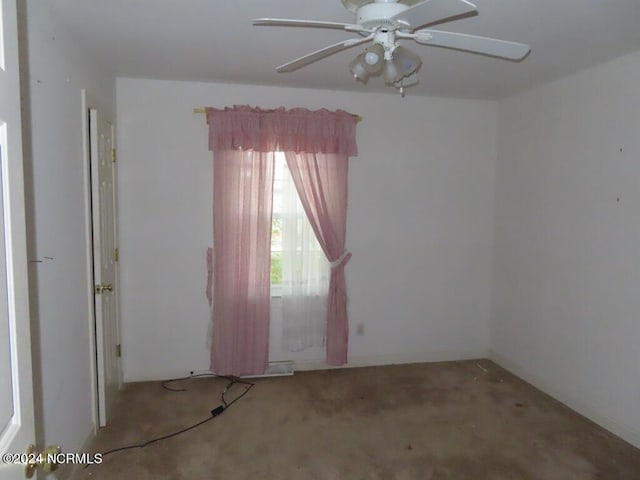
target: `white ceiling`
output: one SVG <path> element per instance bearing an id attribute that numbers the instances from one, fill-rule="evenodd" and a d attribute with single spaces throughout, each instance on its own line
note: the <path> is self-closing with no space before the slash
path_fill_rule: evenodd
<path id="1" fill-rule="evenodd" d="M 343 8 L 340 0 L 47 0 L 55 17 L 65 25 L 75 39 L 116 76 L 288 86 L 342 90 L 394 92 L 379 78 L 373 78 L 365 85 L 355 82 L 347 66 L 363 47 L 347 50 L 292 73 L 275 73 L 275 67 L 305 54 L 355 35 L 343 31 L 307 28 L 253 27 L 250 21 L 260 17 L 271 17 L 353 22 L 355 15 Z M 523 61 L 518 63 L 467 53 L 420 45 L 412 42 L 404 43 L 423 59 L 419 85 L 408 90 L 408 95 L 428 95 L 473 98 L 500 98 L 635 50 L 640 50 L 640 0 L 472 0 L 478 7 L 479 15 L 436 26 L 439 29 L 529 43 L 533 52 Z"/>

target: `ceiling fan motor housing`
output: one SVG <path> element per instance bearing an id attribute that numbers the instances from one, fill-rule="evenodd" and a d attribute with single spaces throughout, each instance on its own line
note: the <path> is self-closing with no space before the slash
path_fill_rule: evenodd
<path id="1" fill-rule="evenodd" d="M 409 8 L 408 5 L 400 3 L 376 3 L 363 4 L 356 12 L 356 23 L 367 28 L 387 27 L 392 29 L 404 26 L 397 22 L 389 19 L 393 16 Z"/>

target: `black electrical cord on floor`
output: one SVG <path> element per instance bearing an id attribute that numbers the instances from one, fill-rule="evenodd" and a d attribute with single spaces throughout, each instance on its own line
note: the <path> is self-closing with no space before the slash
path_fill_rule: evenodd
<path id="1" fill-rule="evenodd" d="M 162 388 L 171 391 L 178 392 L 187 391 L 183 388 L 173 388 L 168 385 L 177 381 L 178 381 L 196 378 L 208 377 L 221 378 L 227 380 L 228 382 L 221 396 L 223 409 L 227 408 L 244 396 L 256 384 L 241 379 L 237 377 L 220 375 L 212 373 L 194 374 L 189 375 L 191 376 L 166 380 L 161 383 Z M 246 387 L 242 394 L 241 394 L 230 402 L 227 402 L 225 396 L 231 387 L 236 384 L 245 385 Z"/>
<path id="2" fill-rule="evenodd" d="M 228 381 L 221 395 L 222 404 L 211 411 L 211 416 L 197 423 L 178 431 L 159 437 L 150 440 L 143 443 L 126 446 L 117 448 L 101 453 L 102 458 L 108 455 L 121 451 L 138 448 L 143 448 L 156 442 L 174 437 L 198 427 L 210 421 L 221 414 L 232 405 L 248 393 L 248 392 L 255 384 L 236 377 L 217 375 L 212 373 L 198 374 L 194 375 L 192 372 L 191 376 L 166 380 L 161 383 L 162 388 L 170 391 L 177 392 L 188 391 L 184 388 L 171 388 L 169 384 L 182 380 L 187 380 L 195 378 L 210 377 L 221 378 Z M 236 384 L 244 385 L 246 389 L 238 396 L 228 403 L 225 397 L 231 387 Z M 90 466 L 86 464 L 85 468 Z"/>
<path id="3" fill-rule="evenodd" d="M 101 456 L 103 458 L 108 455 L 117 452 L 130 449 L 139 448 L 143 448 L 149 445 L 159 441 L 174 437 L 181 434 L 193 429 L 210 421 L 215 418 L 213 415 L 197 423 L 179 431 L 160 437 L 158 437 L 141 444 L 137 444 L 123 447 L 116 448 L 102 453 Z"/>
<path id="4" fill-rule="evenodd" d="M 226 380 L 229 382 L 233 382 L 238 379 L 235 377 L 220 375 L 212 373 L 194 374 L 192 371 L 189 376 L 165 380 L 161 382 L 161 387 L 167 390 L 177 392 L 188 391 L 184 388 L 173 388 L 168 385 L 174 382 L 196 378 L 208 377 L 221 378 Z"/>

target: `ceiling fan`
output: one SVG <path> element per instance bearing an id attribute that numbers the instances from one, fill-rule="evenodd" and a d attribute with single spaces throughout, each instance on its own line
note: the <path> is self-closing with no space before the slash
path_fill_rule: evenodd
<path id="1" fill-rule="evenodd" d="M 386 84 L 394 86 L 404 95 L 404 88 L 418 83 L 417 73 L 422 64 L 421 58 L 405 47 L 398 44 L 398 40 L 413 40 L 420 44 L 453 49 L 513 60 L 522 60 L 530 51 L 529 45 L 472 35 L 420 28 L 427 25 L 452 21 L 464 16 L 477 14 L 477 6 L 465 0 L 342 0 L 344 7 L 356 15 L 355 23 L 351 23 L 273 18 L 262 18 L 252 21 L 257 26 L 311 27 L 335 29 L 358 33 L 361 37 L 342 41 L 308 54 L 277 67 L 277 71 L 282 73 L 291 72 L 339 52 L 359 45 L 372 43 L 348 65 L 355 79 L 365 83 L 373 76 L 382 76 Z"/>

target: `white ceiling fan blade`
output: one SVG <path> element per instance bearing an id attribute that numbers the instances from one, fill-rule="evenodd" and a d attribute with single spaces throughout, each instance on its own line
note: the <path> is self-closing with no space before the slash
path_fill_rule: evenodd
<path id="1" fill-rule="evenodd" d="M 281 73 L 291 72 L 334 54 L 352 47 L 371 41 L 374 37 L 373 33 L 367 37 L 359 39 L 351 39 L 334 44 L 306 55 L 278 67 L 276 70 Z"/>
<path id="2" fill-rule="evenodd" d="M 414 40 L 422 44 L 450 48 L 483 54 L 514 60 L 520 60 L 526 56 L 530 50 L 530 46 L 525 44 L 471 35 L 457 33 L 432 30 L 421 30 L 412 35 Z"/>
<path id="3" fill-rule="evenodd" d="M 477 9 L 475 5 L 465 0 L 427 0 L 411 7 L 391 17 L 392 20 L 408 25 L 412 31 L 421 26 L 429 24 L 452 17 L 476 11 Z"/>
<path id="4" fill-rule="evenodd" d="M 253 26 L 281 26 L 302 27 L 325 28 L 337 29 L 349 31 L 362 32 L 362 31 L 369 32 L 370 30 L 359 25 L 324 21 L 314 21 L 290 19 L 268 18 L 261 18 L 253 21 Z"/>

